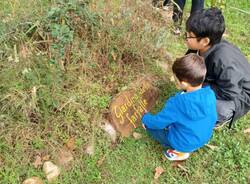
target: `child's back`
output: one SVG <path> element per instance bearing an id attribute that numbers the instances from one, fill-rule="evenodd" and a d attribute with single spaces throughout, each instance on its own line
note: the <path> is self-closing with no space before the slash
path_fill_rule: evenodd
<path id="1" fill-rule="evenodd" d="M 212 134 L 214 126 L 217 120 L 216 105 L 216 98 L 212 89 L 208 86 L 202 88 L 202 84 L 205 78 L 206 72 L 206 67 L 203 58 L 195 54 L 190 54 L 176 60 L 173 66 L 173 71 L 179 81 L 180 86 L 185 92 L 178 93 L 167 101 L 163 109 L 155 115 L 148 113 L 143 116 L 142 121 L 147 130 L 152 136 L 155 139 L 161 143 L 165 147 L 170 147 L 176 150 L 170 150 L 171 154 L 168 154 L 169 149 L 164 156 L 171 160 L 182 160 L 188 158 L 190 152 L 194 151 L 201 147 L 208 142 Z"/>
<path id="2" fill-rule="evenodd" d="M 173 147 L 179 151 L 186 152 L 191 152 L 201 147 L 208 142 L 210 138 L 217 119 L 216 110 L 216 100 L 214 92 L 212 91 L 210 87 L 205 87 L 192 92 L 188 92 L 183 94 L 178 94 L 171 99 L 173 107 L 176 111 L 175 122 L 169 126 L 168 138 L 171 145 Z"/>

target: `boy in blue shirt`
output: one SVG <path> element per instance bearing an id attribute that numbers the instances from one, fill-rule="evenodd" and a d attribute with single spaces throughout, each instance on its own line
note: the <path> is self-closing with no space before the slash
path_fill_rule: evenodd
<path id="1" fill-rule="evenodd" d="M 180 87 L 184 90 L 178 93 L 173 97 L 169 98 L 166 102 L 164 107 L 160 112 L 155 115 L 147 112 L 142 118 L 142 125 L 153 138 L 159 142 L 164 147 L 168 147 L 172 148 L 163 152 L 167 159 L 172 160 L 186 160 L 190 155 L 190 153 L 198 149 L 208 142 L 211 137 L 217 119 L 216 106 L 216 98 L 214 92 L 209 86 L 203 87 L 202 86 L 206 73 L 206 68 L 204 59 L 196 54 L 191 53 L 175 61 L 172 67 L 172 69 L 179 82 Z"/>

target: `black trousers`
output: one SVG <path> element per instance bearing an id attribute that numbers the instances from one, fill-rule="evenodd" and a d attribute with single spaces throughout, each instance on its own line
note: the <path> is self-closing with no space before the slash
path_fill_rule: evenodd
<path id="1" fill-rule="evenodd" d="M 174 5 L 173 14 L 172 18 L 175 23 L 179 22 L 181 24 L 183 14 L 183 10 L 186 2 L 186 0 L 174 0 Z M 198 10 L 203 9 L 204 7 L 204 0 L 192 0 L 191 14 Z"/>
<path id="2" fill-rule="evenodd" d="M 218 122 L 224 122 L 230 120 L 233 116 L 236 109 L 235 105 L 233 101 L 229 101 L 219 100 L 217 98 L 216 102 L 216 106 L 218 118 Z"/>

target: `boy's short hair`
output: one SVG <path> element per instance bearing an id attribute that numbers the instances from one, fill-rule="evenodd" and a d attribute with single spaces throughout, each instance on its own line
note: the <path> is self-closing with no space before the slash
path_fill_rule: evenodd
<path id="1" fill-rule="evenodd" d="M 208 37 L 210 40 L 210 45 L 213 45 L 220 42 L 223 34 L 225 30 L 225 25 L 224 18 L 221 11 L 217 8 L 211 8 L 207 9 L 199 10 L 193 13 L 188 19 L 186 23 L 186 28 L 187 32 L 192 32 L 194 33 L 196 37 L 201 38 Z"/>
<path id="2" fill-rule="evenodd" d="M 191 86 L 195 87 L 201 85 L 203 82 L 205 78 L 206 72 L 206 66 L 203 57 L 196 55 L 198 54 L 191 53 L 183 57 L 179 58 L 176 59 L 172 67 L 172 69 L 179 81 L 183 81 L 188 82 Z"/>

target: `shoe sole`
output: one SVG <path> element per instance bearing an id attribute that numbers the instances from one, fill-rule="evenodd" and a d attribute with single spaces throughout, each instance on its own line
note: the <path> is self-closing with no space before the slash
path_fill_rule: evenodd
<path id="1" fill-rule="evenodd" d="M 171 161 L 183 161 L 189 158 L 190 154 L 188 154 L 184 157 L 183 157 L 176 159 L 172 159 L 167 156 L 165 150 L 163 153 L 166 158 Z"/>

